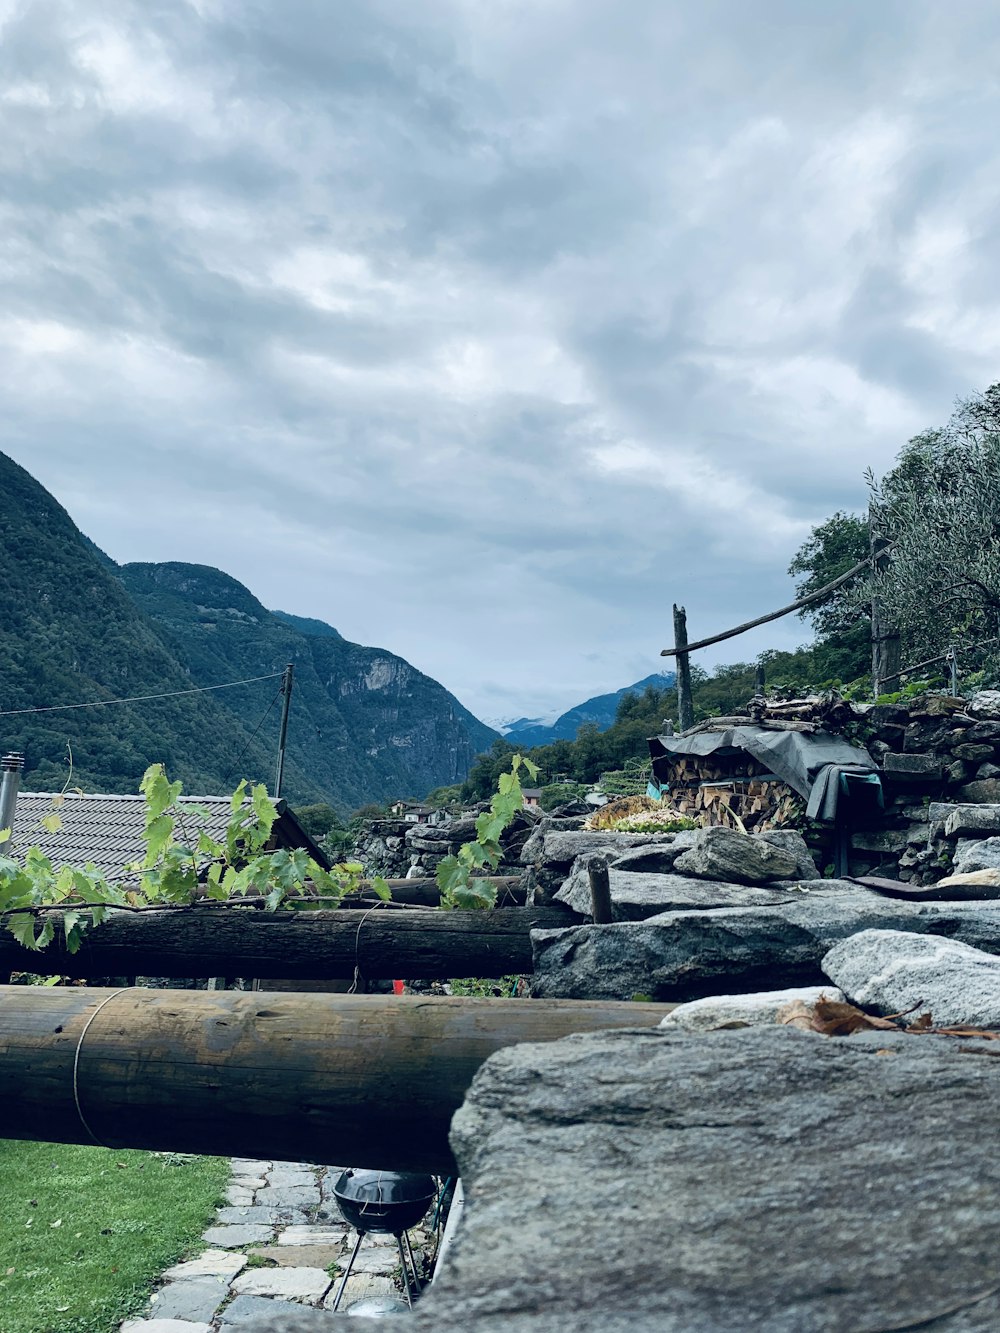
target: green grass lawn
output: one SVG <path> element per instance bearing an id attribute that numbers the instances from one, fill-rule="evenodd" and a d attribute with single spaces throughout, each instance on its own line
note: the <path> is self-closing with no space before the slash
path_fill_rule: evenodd
<path id="1" fill-rule="evenodd" d="M 0 1140 L 0 1333 L 113 1333 L 122 1319 L 138 1311 L 163 1269 L 195 1250 L 229 1179 L 227 1159 L 178 1157 L 143 1152 Z"/>

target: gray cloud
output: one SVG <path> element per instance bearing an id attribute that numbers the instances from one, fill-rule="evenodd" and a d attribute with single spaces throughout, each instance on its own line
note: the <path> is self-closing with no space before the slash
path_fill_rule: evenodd
<path id="1" fill-rule="evenodd" d="M 996 70 L 1000 20 L 987 2 L 951 11 L 925 0 L 807 6 L 793 0 L 666 6 L 655 0 L 429 0 L 428 4 L 139 0 L 0 0 L 0 409 L 0 445 L 54 491 L 88 534 L 118 559 L 189 559 L 223 566 L 270 605 L 328 619 L 349 637 L 398 650 L 486 717 L 568 705 L 659 667 L 673 600 L 686 602 L 694 633 L 714 631 L 789 599 L 786 565 L 813 522 L 864 503 L 863 469 L 883 469 L 910 434 L 946 418 L 954 398 L 997 379 Z M 802 623 L 783 621 L 705 656 L 707 664 L 805 640 Z"/>

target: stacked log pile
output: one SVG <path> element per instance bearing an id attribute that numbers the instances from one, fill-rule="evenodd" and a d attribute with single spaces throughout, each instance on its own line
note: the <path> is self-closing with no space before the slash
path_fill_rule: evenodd
<path id="1" fill-rule="evenodd" d="M 803 803 L 796 793 L 749 756 L 742 754 L 730 760 L 715 757 L 679 756 L 671 767 L 670 788 L 671 804 L 682 814 L 704 825 L 720 825 L 748 832 L 763 832 L 790 825 L 802 811 Z"/>

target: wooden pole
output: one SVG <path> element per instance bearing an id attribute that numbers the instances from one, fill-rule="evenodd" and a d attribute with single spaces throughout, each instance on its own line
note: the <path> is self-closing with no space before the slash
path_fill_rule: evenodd
<path id="1" fill-rule="evenodd" d="M 440 904 L 441 891 L 435 879 L 427 877 L 409 879 L 388 879 L 393 904 L 436 906 Z M 497 890 L 497 907 L 523 905 L 525 901 L 524 881 L 521 875 L 482 877 Z M 358 890 L 358 897 L 366 897 L 371 891 L 366 881 L 362 881 Z"/>
<path id="2" fill-rule="evenodd" d="M 750 629 L 782 617 L 816 602 L 847 582 L 869 567 L 869 561 L 866 559 L 853 566 L 843 574 L 809 595 L 805 596 L 782 608 L 739 625 L 731 629 L 687 645 L 682 651 L 695 651 L 739 635 Z M 676 644 L 674 648 L 661 650 L 661 656 L 675 656 L 679 650 Z"/>
<path id="3" fill-rule="evenodd" d="M 592 904 L 592 917 L 594 924 L 609 924 L 614 920 L 610 886 L 610 878 L 608 864 L 605 858 L 600 856 L 592 856 L 588 864 L 588 872 Z"/>
<path id="4" fill-rule="evenodd" d="M 678 700 L 678 719 L 681 732 L 692 726 L 694 722 L 693 700 L 692 695 L 685 608 L 673 604 L 673 615 L 675 650 L 677 660 L 676 681 Z"/>
<path id="5" fill-rule="evenodd" d="M 455 1163 L 448 1144 L 448 1126 L 479 1066 L 497 1049 L 524 1041 L 551 1041 L 575 1032 L 655 1026 L 672 1006 L 599 1002 L 358 996 L 22 987 L 0 987 L 0 1138 L 99 1144 L 109 1147 L 271 1158 L 281 1150 L 296 1160 L 455 1174 Z"/>
<path id="6" fill-rule="evenodd" d="M 260 978 L 350 979 L 358 967 L 363 977 L 422 979 L 475 976 L 496 977 L 532 971 L 530 930 L 566 927 L 580 920 L 559 904 L 542 907 L 468 911 L 387 908 L 273 912 L 220 905 L 130 912 L 112 910 L 102 924 L 87 931 L 77 954 L 67 954 L 58 912 L 56 937 L 44 951 L 33 952 L 20 947 L 0 917 L 0 971 L 40 971 L 80 979 L 125 976 L 183 977 L 240 976 Z"/>

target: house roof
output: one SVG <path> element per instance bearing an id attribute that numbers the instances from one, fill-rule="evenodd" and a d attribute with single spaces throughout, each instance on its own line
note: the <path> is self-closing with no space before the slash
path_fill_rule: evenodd
<path id="1" fill-rule="evenodd" d="M 122 878 L 125 865 L 142 859 L 145 852 L 144 832 L 146 816 L 145 797 L 133 795 L 66 793 L 56 808 L 54 793 L 19 792 L 13 824 L 13 852 L 16 857 L 36 845 L 56 866 L 94 864 L 108 879 Z M 325 868 L 329 868 L 328 858 L 305 832 L 283 800 L 277 802 L 279 814 L 272 831 L 272 847 L 303 847 Z M 200 808 L 208 813 L 203 828 L 214 839 L 221 842 L 231 814 L 230 796 L 182 796 L 177 803 L 183 813 L 185 806 Z M 178 820 L 173 834 L 177 842 L 195 847 L 202 823 L 192 819 L 189 830 L 183 829 L 183 820 Z M 44 817 L 58 812 L 62 827 L 52 834 L 41 824 Z"/>

